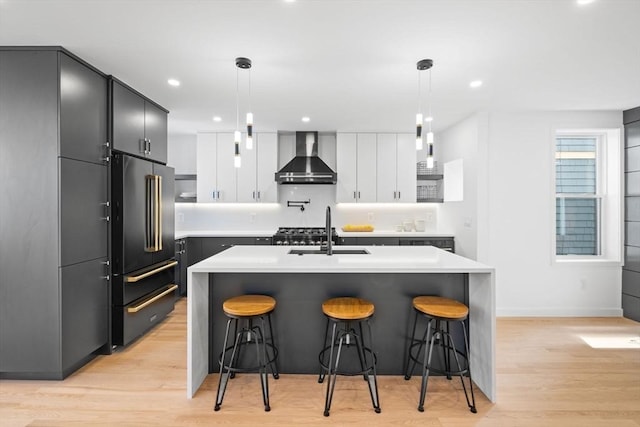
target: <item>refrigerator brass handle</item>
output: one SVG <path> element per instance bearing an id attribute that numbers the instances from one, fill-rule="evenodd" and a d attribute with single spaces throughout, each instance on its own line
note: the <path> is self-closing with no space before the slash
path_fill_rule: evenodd
<path id="1" fill-rule="evenodd" d="M 173 259 L 172 261 L 168 261 L 164 264 L 154 269 L 141 274 L 136 276 L 125 276 L 124 282 L 128 283 L 133 283 L 153 275 L 162 271 L 170 268 L 175 266 L 179 263 Z"/>
<path id="2" fill-rule="evenodd" d="M 156 179 L 156 175 L 146 175 L 146 192 L 145 229 L 145 252 L 155 252 L 156 250 L 155 234 L 156 208 Z"/>
<path id="3" fill-rule="evenodd" d="M 176 290 L 179 286 L 172 284 L 166 289 L 162 292 L 150 298 L 135 306 L 128 307 L 127 310 L 128 313 L 135 313 L 154 303 L 155 302 L 168 294 Z"/>
<path id="4" fill-rule="evenodd" d="M 161 251 L 162 249 L 162 188 L 162 177 L 156 174 L 155 179 L 156 183 L 155 190 L 155 206 L 156 211 L 155 230 L 155 251 Z"/>

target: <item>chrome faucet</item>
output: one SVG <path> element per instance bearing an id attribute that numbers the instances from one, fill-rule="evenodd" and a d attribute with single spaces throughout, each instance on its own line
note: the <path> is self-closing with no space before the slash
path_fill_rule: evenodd
<path id="1" fill-rule="evenodd" d="M 326 249 L 327 255 L 332 255 L 332 243 L 331 222 L 331 211 L 329 206 L 327 206 L 326 211 L 326 228 L 327 244 Z"/>

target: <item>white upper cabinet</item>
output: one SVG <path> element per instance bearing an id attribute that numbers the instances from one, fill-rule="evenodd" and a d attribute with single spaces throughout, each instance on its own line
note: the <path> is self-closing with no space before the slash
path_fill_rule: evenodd
<path id="1" fill-rule="evenodd" d="M 234 165 L 234 148 L 233 133 L 203 133 L 197 135 L 197 202 L 233 202 L 237 201 L 236 188 L 236 169 Z"/>
<path id="2" fill-rule="evenodd" d="M 398 134 L 386 133 L 377 135 L 377 202 L 416 202 L 416 156 L 415 141 L 412 134 Z"/>
<path id="3" fill-rule="evenodd" d="M 338 203 L 353 202 L 376 202 L 376 134 L 364 133 L 337 133 L 337 169 L 338 179 L 336 192 Z"/>
<path id="4" fill-rule="evenodd" d="M 397 172 L 396 179 L 399 202 L 406 202 L 415 203 L 417 199 L 417 171 L 416 167 L 417 159 L 415 136 L 414 134 L 397 134 L 397 153 L 396 166 Z"/>
<path id="5" fill-rule="evenodd" d="M 242 163 L 241 168 L 237 169 L 237 202 L 268 202 L 273 203 L 277 202 L 277 183 L 275 182 L 274 175 L 277 170 L 278 164 L 277 133 L 259 133 L 254 135 L 254 150 L 241 149 Z"/>

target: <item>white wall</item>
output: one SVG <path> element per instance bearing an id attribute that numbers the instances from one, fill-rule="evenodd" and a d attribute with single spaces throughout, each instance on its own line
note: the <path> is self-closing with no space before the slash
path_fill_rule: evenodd
<path id="1" fill-rule="evenodd" d="M 195 134 L 169 134 L 168 149 L 168 156 L 167 165 L 175 168 L 175 174 L 196 174 L 197 135 Z"/>
<path id="2" fill-rule="evenodd" d="M 456 248 L 469 257 L 473 257 L 496 268 L 497 314 L 504 316 L 621 316 L 621 269 L 619 263 L 555 263 L 552 242 L 554 229 L 553 168 L 553 152 L 554 130 L 560 128 L 622 128 L 622 115 L 618 112 L 541 112 L 536 113 L 505 113 L 477 114 L 455 125 L 439 135 L 437 147 L 439 160 L 446 161 L 463 157 L 465 170 L 465 198 L 463 202 L 445 203 L 441 210 L 440 222 L 442 226 L 452 228 L 456 234 Z"/>
<path id="3" fill-rule="evenodd" d="M 478 113 L 462 121 L 436 136 L 436 141 L 434 145 L 434 153 L 440 167 L 447 162 L 459 159 L 463 159 L 463 200 L 458 202 L 447 202 L 442 205 L 439 226 L 453 231 L 455 235 L 456 253 L 469 258 L 484 262 L 488 260 L 479 258 L 478 245 L 479 231 L 486 227 L 486 222 L 479 225 L 479 217 L 483 217 L 478 205 L 480 200 L 486 200 L 487 187 L 485 183 L 486 169 L 484 152 L 486 144 L 486 130 L 488 117 L 488 113 Z"/>

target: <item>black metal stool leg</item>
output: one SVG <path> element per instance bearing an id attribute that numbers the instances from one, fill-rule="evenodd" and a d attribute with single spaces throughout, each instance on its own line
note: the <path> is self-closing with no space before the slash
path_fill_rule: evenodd
<path id="1" fill-rule="evenodd" d="M 230 365 L 228 366 L 238 366 L 238 362 L 242 348 L 242 345 L 240 345 L 236 354 L 234 358 L 230 361 Z M 234 330 L 233 337 L 237 336 L 238 332 L 238 324 L 240 321 L 240 326 L 242 330 L 242 321 L 237 318 L 235 318 L 234 320 L 233 318 L 234 326 Z M 235 378 L 236 374 L 236 372 L 235 371 L 231 371 L 230 376 L 231 379 Z"/>
<path id="2" fill-rule="evenodd" d="M 335 321 L 333 324 L 331 339 L 330 355 L 328 367 L 327 378 L 328 379 L 326 392 L 325 405 L 324 416 L 329 416 L 330 407 L 333 394 L 333 388 L 335 386 L 335 374 L 333 380 L 333 387 L 332 386 L 332 380 L 331 376 L 333 367 L 333 363 L 334 349 L 337 332 L 337 324 Z M 340 348 L 338 351 L 338 355 L 339 357 Z"/>
<path id="3" fill-rule="evenodd" d="M 260 316 L 261 326 L 253 327 L 256 331 L 255 333 L 254 331 L 257 354 L 257 359 L 259 366 L 259 375 L 260 375 L 264 406 L 266 412 L 270 411 L 267 366 L 268 360 L 266 348 L 266 341 L 264 335 L 264 318 Z"/>
<path id="4" fill-rule="evenodd" d="M 461 379 L 467 403 L 472 413 L 477 413 L 475 406 L 475 400 L 473 388 L 473 383 L 472 379 L 470 366 L 471 362 L 469 345 L 468 341 L 468 337 L 466 331 L 466 327 L 463 320 L 461 323 L 463 331 L 466 356 L 467 360 L 467 371 L 469 379 L 469 385 L 471 396 L 471 402 L 470 404 L 466 389 L 464 386 L 464 382 L 461 375 Z M 456 355 L 456 361 L 458 361 L 457 353 L 453 353 Z M 458 369 L 460 370 L 460 366 Z M 459 367 L 459 361 L 458 364 Z"/>
<path id="5" fill-rule="evenodd" d="M 425 349 L 423 365 L 422 372 L 422 380 L 421 385 L 420 398 L 418 408 L 420 412 L 424 412 L 424 403 L 426 395 L 430 365 L 434 342 L 439 332 L 436 330 L 434 330 L 429 341 L 429 347 L 428 351 Z M 431 331 L 431 323 L 434 319 L 430 319 L 427 327 L 427 331 Z M 427 333 L 427 339 L 429 334 Z"/>
<path id="6" fill-rule="evenodd" d="M 373 377 L 370 375 L 367 376 L 368 383 L 373 406 L 376 413 L 380 413 L 381 409 L 379 401 L 379 397 L 377 383 L 377 378 L 376 357 L 374 352 L 373 337 L 372 332 L 371 325 L 368 319 L 366 321 L 368 327 L 369 339 L 369 347 L 371 351 L 372 357 L 372 361 Z M 365 357 L 365 363 L 366 361 L 366 355 Z M 359 324 L 362 326 L 362 323 Z"/>
<path id="7" fill-rule="evenodd" d="M 320 371 L 318 381 L 318 383 L 322 383 L 324 379 L 325 374 L 325 370 L 323 366 L 322 365 L 324 364 L 324 360 L 320 359 Z M 327 318 L 324 340 L 323 341 L 322 346 L 323 350 L 326 347 L 330 322 L 329 318 Z M 322 357 L 325 353 L 321 353 L 320 356 Z"/>
<path id="8" fill-rule="evenodd" d="M 343 343 L 347 334 L 345 330 L 338 330 L 338 347 L 335 358 L 335 365 L 332 366 L 328 375 L 330 379 L 328 385 L 328 393 L 325 409 L 324 415 L 329 417 L 329 412 L 337 380 L 337 375 L 339 364 Z M 333 377 L 331 380 L 331 375 Z"/>
<path id="9" fill-rule="evenodd" d="M 412 359 L 412 348 L 415 341 L 415 335 L 418 317 L 418 311 L 414 310 L 415 314 L 414 319 L 412 331 L 409 342 L 407 358 L 407 363 L 406 361 L 404 376 L 405 380 L 409 380 L 415 368 L 415 363 Z M 418 357 L 422 344 L 420 344 L 419 350 L 416 358 Z M 410 363 L 413 361 L 413 365 Z"/>
<path id="10" fill-rule="evenodd" d="M 449 321 L 444 321 L 444 329 L 441 324 L 439 329 L 444 332 L 441 337 L 441 343 L 443 351 L 443 356 L 445 367 L 446 376 L 448 380 L 451 380 L 451 361 L 450 359 L 451 349 L 455 350 L 455 346 L 449 344 L 450 339 L 444 339 L 445 336 L 450 338 L 449 325 Z M 446 327 L 446 332 L 443 331 Z"/>
<path id="11" fill-rule="evenodd" d="M 230 368 L 228 368 L 227 373 L 224 372 L 225 364 L 226 346 L 227 348 L 230 326 L 232 319 L 229 319 L 227 322 L 225 336 L 220 364 L 220 368 L 219 381 L 216 399 L 216 402 L 214 408 L 215 411 L 219 411 L 224 395 L 229 377 Z"/>
<path id="12" fill-rule="evenodd" d="M 279 375 L 278 364 L 276 355 L 276 351 L 277 345 L 276 347 L 275 337 L 273 333 L 272 325 L 271 312 L 267 316 L 269 327 L 270 340 L 273 347 L 272 350 L 273 357 L 272 359 L 271 368 L 272 374 L 274 379 L 279 379 Z"/>
<path id="13" fill-rule="evenodd" d="M 418 350 L 413 358 L 412 350 L 413 344 L 417 341 L 413 338 L 409 345 L 407 373 L 405 373 L 405 380 L 409 380 L 413 374 L 416 365 L 423 349 L 426 345 L 428 338 L 429 326 L 426 327 L 418 346 Z M 416 322 L 418 318 L 418 313 L 416 310 Z M 409 364 L 413 363 L 409 369 Z"/>

